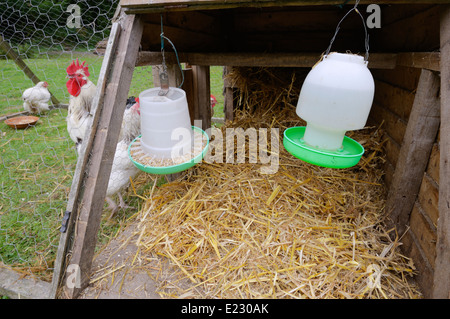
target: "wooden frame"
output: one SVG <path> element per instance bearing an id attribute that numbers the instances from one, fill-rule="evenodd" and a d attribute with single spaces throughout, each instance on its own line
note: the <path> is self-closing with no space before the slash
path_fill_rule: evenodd
<path id="1" fill-rule="evenodd" d="M 440 42 L 442 58 L 441 65 L 441 107 L 440 111 L 441 115 L 440 139 L 440 175 L 439 196 L 439 217 L 437 231 L 436 258 L 434 274 L 433 298 L 450 298 L 450 195 L 450 94 L 450 4 L 441 12 L 440 29 Z"/>
<path id="2" fill-rule="evenodd" d="M 226 65 L 251 67 L 255 66 L 260 67 L 300 67 L 309 68 L 316 64 L 321 57 L 321 53 L 304 53 L 301 52 L 297 53 L 179 53 L 180 62 L 185 62 L 194 65 Z M 370 55 L 369 68 L 380 69 L 395 69 L 396 66 L 407 66 L 437 71 L 440 71 L 440 52 L 411 52 L 409 53 L 374 53 Z M 160 52 L 155 52 L 141 51 L 135 66 L 158 65 L 162 63 L 162 56 Z M 176 59 L 174 53 L 166 52 L 165 57 L 167 62 L 175 63 Z"/>
<path id="3" fill-rule="evenodd" d="M 105 63 L 105 79 L 99 87 L 97 101 L 98 108 L 90 139 L 84 147 L 88 155 L 77 164 L 78 175 L 73 182 L 71 193 L 72 199 L 68 205 L 68 211 L 72 211 L 70 231 L 61 238 L 61 250 L 58 254 L 59 269 L 65 269 L 66 263 L 78 265 L 80 269 L 80 287 L 65 289 L 67 297 L 74 298 L 88 284 L 93 253 L 113 155 L 110 151 L 118 140 L 118 130 L 108 130 L 108 127 L 118 127 L 122 118 L 134 65 L 156 65 L 161 63 L 160 52 L 138 52 L 144 27 L 139 15 L 147 13 L 225 9 L 242 7 L 299 6 L 338 5 L 343 1 L 241 1 L 233 0 L 225 2 L 213 0 L 175 1 L 121 0 L 124 9 L 115 25 L 120 35 L 112 39 L 107 50 L 108 58 Z M 450 11 L 448 5 L 441 15 L 441 52 L 423 52 L 377 53 L 371 54 L 371 68 L 393 69 L 399 65 L 423 69 L 412 112 L 397 166 L 397 171 L 388 203 L 388 210 L 402 199 L 409 204 L 394 214 L 402 233 L 413 207 L 422 176 L 439 126 L 438 116 L 440 112 L 441 151 L 440 164 L 439 213 L 437 255 L 434 275 L 433 298 L 449 297 L 450 281 L 450 271 L 448 263 L 450 251 L 449 237 L 450 185 L 447 178 L 450 174 L 449 154 L 450 147 Z M 243 66 L 310 67 L 316 63 L 321 54 L 308 52 L 287 53 L 197 52 L 179 52 L 180 61 L 192 64 L 190 72 L 191 82 L 187 84 L 194 95 L 193 99 L 197 104 L 193 111 L 196 117 L 202 119 L 204 128 L 209 127 L 211 118 L 209 103 L 209 65 Z M 363 0 L 360 3 L 391 4 L 429 4 L 448 3 L 448 1 L 403 0 L 399 1 Z M 75 219 L 77 228 L 70 261 L 65 260 L 69 238 L 74 230 Z M 64 275 L 62 271 L 55 271 L 53 294 L 61 286 Z M 169 63 L 174 62 L 174 57 L 168 52 L 166 58 Z M 441 71 L 441 83 L 434 71 Z M 438 96 L 439 84 L 441 92 L 440 105 Z M 233 117 L 227 107 L 227 118 Z M 408 165 L 413 160 L 421 165 Z M 406 185 L 413 188 L 400 188 Z"/>
<path id="4" fill-rule="evenodd" d="M 423 69 L 420 78 L 414 102 L 403 141 L 389 194 L 387 200 L 385 209 L 397 227 L 398 235 L 402 236 L 405 231 L 408 220 L 420 188 L 422 180 L 431 151 L 434 142 L 439 128 L 440 120 L 440 102 L 439 98 L 440 82 L 439 77 L 432 71 Z"/>
<path id="5" fill-rule="evenodd" d="M 113 128 L 120 127 L 125 107 L 143 28 L 140 19 L 132 14 L 127 16 L 122 14 L 113 27 L 109 47 L 108 55 L 103 63 L 99 82 L 93 104 L 95 114 L 90 132 L 90 138 L 82 146 L 84 156 L 80 156 L 77 165 L 76 176 L 73 181 L 67 210 L 71 213 L 66 233 L 61 236 L 53 281 L 52 294 L 53 298 L 57 295 L 59 288 L 63 288 L 67 298 L 76 298 L 83 289 L 89 284 L 91 268 L 106 192 L 114 154 L 115 147 L 119 136 L 119 130 Z M 74 239 L 70 261 L 65 260 L 69 245 L 68 241 L 73 234 Z M 64 275 L 74 279 L 70 285 L 64 285 Z M 71 270 L 71 274 L 63 274 L 67 270 Z M 69 264 L 76 267 L 69 268 Z"/>
<path id="6" fill-rule="evenodd" d="M 62 285 L 66 263 L 66 257 L 73 234 L 73 230 L 78 209 L 79 199 L 82 193 L 83 179 L 82 175 L 86 168 L 88 156 L 79 156 L 69 196 L 69 200 L 66 209 L 66 213 L 69 214 L 66 227 L 66 231 L 61 235 L 55 262 L 55 270 L 53 274 L 51 297 L 55 298 Z M 106 83 L 106 75 L 111 64 L 114 52 L 117 46 L 117 40 L 119 36 L 121 28 L 119 23 L 114 23 L 111 30 L 107 49 L 100 73 L 99 80 L 97 84 L 97 91 L 93 103 L 92 112 L 94 116 L 91 120 L 89 132 L 89 139 L 82 143 L 81 150 L 81 154 L 89 153 L 92 148 L 92 144 L 93 138 L 92 134 L 96 129 L 101 110 L 99 106 L 102 102 Z"/>
<path id="7" fill-rule="evenodd" d="M 343 0 L 268 0 L 229 0 L 225 1 L 221 0 L 161 0 L 157 1 L 145 0 L 121 0 L 120 4 L 128 14 L 136 14 L 154 12 L 184 11 L 203 10 L 212 10 L 227 9 L 239 7 L 254 7 L 258 8 L 278 6 L 309 6 L 332 5 L 343 5 Z M 361 0 L 359 4 L 445 4 L 449 2 L 445 0 L 385 0 Z"/>

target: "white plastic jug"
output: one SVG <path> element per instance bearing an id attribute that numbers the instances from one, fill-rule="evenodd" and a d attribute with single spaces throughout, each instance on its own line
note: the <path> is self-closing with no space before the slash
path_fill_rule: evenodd
<path id="1" fill-rule="evenodd" d="M 159 87 L 146 90 L 139 94 L 141 118 L 141 144 L 144 152 L 153 157 L 162 159 L 173 158 L 177 156 L 182 156 L 190 152 L 193 141 L 193 134 L 185 91 L 181 89 L 170 87 L 168 93 L 164 96 L 158 96 L 160 89 Z"/>
<path id="2" fill-rule="evenodd" d="M 371 73 L 367 67 L 367 63 L 362 56 L 352 54 L 330 53 L 310 71 L 305 80 L 301 90 L 297 106 L 296 113 L 307 122 L 304 138 L 304 142 L 316 148 L 326 150 L 337 150 L 341 148 L 346 131 L 361 129 L 365 126 L 372 105 L 374 94 L 374 81 Z"/>

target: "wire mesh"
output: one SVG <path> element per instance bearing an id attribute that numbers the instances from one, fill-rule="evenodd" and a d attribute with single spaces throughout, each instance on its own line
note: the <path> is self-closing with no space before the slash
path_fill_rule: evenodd
<path id="1" fill-rule="evenodd" d="M 58 245 L 60 224 L 65 210 L 78 155 L 75 144 L 69 137 L 66 119 L 70 95 L 66 86 L 67 78 L 66 68 L 77 58 L 89 64 L 90 80 L 96 84 L 102 62 L 102 44 L 109 34 L 112 20 L 119 0 L 101 1 L 75 1 L 29 0 L 25 1 L 3 0 L 0 4 L 0 148 L 0 264 L 38 277 L 45 280 L 51 280 L 53 264 Z M 38 81 L 47 82 L 49 91 L 55 99 L 48 101 L 49 110 L 27 112 L 22 97 L 25 90 L 34 86 Z M 7 125 L 4 120 L 17 118 L 26 115 L 38 116 L 36 124 L 23 128 Z M 24 70 L 25 65 L 31 72 Z"/>
<path id="2" fill-rule="evenodd" d="M 89 79 L 94 85 L 98 81 L 107 41 L 119 0 L 83 1 L 28 0 L 20 2 L 13 0 L 1 0 L 0 5 L 0 245 L 0 268 L 5 266 L 47 281 L 51 281 L 60 237 L 60 230 L 79 156 L 79 149 L 69 134 L 67 120 L 71 95 L 67 86 L 68 78 L 67 67 L 77 58 L 81 64 L 85 60 L 89 71 Z M 133 171 L 136 188 L 130 187 L 129 178 L 115 168 L 127 156 L 120 137 L 109 183 L 123 185 L 108 194 L 104 207 L 106 214 L 98 234 L 100 246 L 109 241 L 121 226 L 124 220 L 139 209 L 139 196 L 152 186 L 141 172 Z M 24 106 L 23 94 L 29 88 L 35 87 L 37 82 L 46 82 L 52 97 L 48 102 L 49 110 L 30 110 Z M 153 86 L 152 66 L 135 68 L 128 97 L 138 97 L 140 92 Z M 223 117 L 223 90 L 222 67 L 212 67 L 211 84 L 215 108 L 213 115 Z M 22 128 L 6 125 L 5 120 L 29 115 L 39 117 L 35 124 Z M 123 208 L 115 211 L 114 218 L 108 218 L 112 213 L 111 206 L 122 204 Z M 127 138 L 127 143 L 136 136 L 132 135 Z M 125 112 L 132 110 L 132 102 Z"/>

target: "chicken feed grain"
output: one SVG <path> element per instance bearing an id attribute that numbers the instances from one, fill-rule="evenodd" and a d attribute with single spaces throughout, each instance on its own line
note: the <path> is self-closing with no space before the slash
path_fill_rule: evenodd
<path id="1" fill-rule="evenodd" d="M 168 158 L 160 158 L 156 156 L 146 153 L 142 147 L 141 142 L 141 137 L 136 138 L 130 149 L 130 154 L 133 160 L 138 163 L 145 166 L 152 167 L 167 167 L 182 164 L 187 162 L 193 159 L 200 154 L 206 146 L 207 142 L 202 133 L 196 130 L 193 130 L 193 145 L 190 151 L 185 154 Z"/>

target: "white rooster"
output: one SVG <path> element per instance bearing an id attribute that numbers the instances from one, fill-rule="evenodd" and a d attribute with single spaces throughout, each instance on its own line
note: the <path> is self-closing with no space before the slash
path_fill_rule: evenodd
<path id="1" fill-rule="evenodd" d="M 106 195 L 106 200 L 111 211 L 110 219 L 112 218 L 119 208 L 129 208 L 125 203 L 122 197 L 121 192 L 122 189 L 129 185 L 130 179 L 135 177 L 139 172 L 139 170 L 128 157 L 128 149 L 129 145 L 140 133 L 140 106 L 138 98 L 130 97 L 127 102 L 127 106 L 123 118 L 121 130 L 119 134 L 119 140 L 116 149 L 113 162 Z M 119 205 L 117 205 L 111 197 L 116 194 L 119 196 Z"/>
<path id="2" fill-rule="evenodd" d="M 87 132 L 89 122 L 87 119 L 92 116 L 91 111 L 92 100 L 96 92 L 96 85 L 88 79 L 90 75 L 87 64 L 86 66 L 84 61 L 81 66 L 77 58 L 76 63 L 74 60 L 70 66 L 66 70 L 69 79 L 66 84 L 70 97 L 68 109 L 67 122 L 67 129 L 72 140 L 76 143 L 77 150 L 79 154 L 81 144 Z"/>
<path id="3" fill-rule="evenodd" d="M 24 102 L 23 104 L 24 110 L 33 113 L 40 113 L 44 111 L 49 111 L 49 105 L 48 103 L 51 97 L 51 95 L 47 88 L 48 87 L 48 83 L 44 81 L 39 82 L 33 87 L 26 89 L 23 93 L 22 98 Z"/>
<path id="4" fill-rule="evenodd" d="M 139 171 L 128 157 L 128 146 L 132 141 L 136 137 L 140 134 L 140 106 L 138 98 L 130 97 L 127 101 L 127 105 L 124 114 L 120 132 L 107 189 L 106 198 L 109 208 L 112 212 L 110 218 L 112 217 L 119 208 L 127 208 L 120 192 L 124 188 L 129 184 L 130 178 L 134 178 Z M 91 112 L 92 101 L 96 91 L 96 86 L 88 78 L 90 75 L 88 68 L 84 61 L 81 65 L 77 59 L 67 68 L 68 80 L 66 84 L 70 97 L 67 120 L 67 127 L 70 137 L 76 144 L 78 153 L 79 153 L 81 144 L 85 137 L 88 129 L 88 123 L 87 119 L 93 115 Z M 116 193 L 119 198 L 119 205 L 116 204 L 112 198 Z"/>

